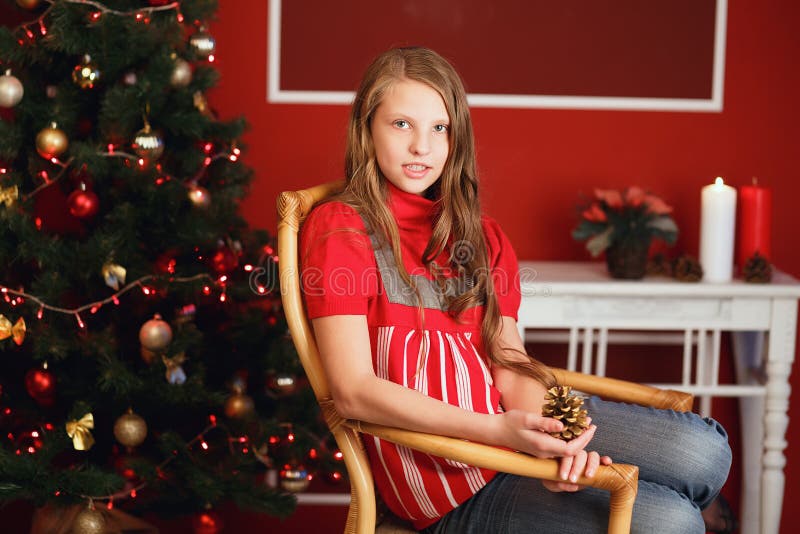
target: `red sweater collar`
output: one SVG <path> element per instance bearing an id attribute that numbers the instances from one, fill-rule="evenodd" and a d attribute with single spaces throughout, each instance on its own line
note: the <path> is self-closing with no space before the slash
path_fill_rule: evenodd
<path id="1" fill-rule="evenodd" d="M 432 225 L 437 211 L 437 201 L 428 199 L 423 196 L 403 191 L 387 181 L 389 193 L 388 197 L 390 209 L 395 217 L 399 228 L 406 229 L 404 228 L 418 229 L 421 227 L 427 227 L 432 229 Z"/>

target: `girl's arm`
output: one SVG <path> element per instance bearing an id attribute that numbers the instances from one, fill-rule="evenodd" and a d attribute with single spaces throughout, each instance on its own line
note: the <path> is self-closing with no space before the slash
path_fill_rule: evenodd
<path id="1" fill-rule="evenodd" d="M 558 432 L 563 426 L 556 420 L 520 410 L 509 410 L 503 414 L 493 415 L 472 412 L 427 396 L 417 391 L 377 377 L 373 369 L 367 321 L 364 315 L 336 315 L 313 319 L 312 322 L 323 365 L 337 411 L 343 417 L 412 430 L 450 436 L 524 451 L 539 457 L 555 457 L 572 456 L 584 448 L 589 436 L 566 443 L 550 436 L 546 432 Z"/>
<path id="2" fill-rule="evenodd" d="M 492 369 L 494 384 L 501 392 L 501 402 L 505 410 L 518 410 L 538 415 L 542 413 L 546 390 L 545 386 L 533 378 L 496 365 Z M 586 452 L 584 448 L 594 434 L 596 427 L 592 424 L 580 437 L 568 443 L 572 444 L 578 441 L 581 445 L 579 450 L 571 449 L 572 455 L 563 455 L 560 468 L 561 479 L 573 481 L 583 473 L 590 478 L 594 475 L 599 464 L 608 465 L 612 463 L 608 456 L 601 457 L 595 452 Z M 496 343 L 502 357 L 509 360 L 526 361 L 527 357 L 524 346 L 518 331 L 516 322 L 512 317 L 502 316 L 502 329 Z M 554 491 L 576 491 L 580 487 L 574 484 L 543 481 L 546 487 Z"/>

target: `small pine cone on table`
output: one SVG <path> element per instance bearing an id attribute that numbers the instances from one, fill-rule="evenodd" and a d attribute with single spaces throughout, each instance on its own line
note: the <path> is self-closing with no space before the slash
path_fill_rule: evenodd
<path id="1" fill-rule="evenodd" d="M 772 268 L 768 259 L 757 252 L 747 260 L 743 269 L 743 277 L 746 282 L 757 283 L 767 283 L 771 281 L 772 277 Z"/>
<path id="2" fill-rule="evenodd" d="M 581 435 L 588 426 L 587 411 L 583 406 L 583 398 L 571 392 L 571 386 L 554 386 L 547 391 L 542 411 L 542 415 L 546 417 L 552 417 L 562 422 L 564 426 L 563 431 L 551 433 L 552 436 L 568 442 Z"/>
<path id="3" fill-rule="evenodd" d="M 703 276 L 703 270 L 701 265 L 697 259 L 690 255 L 685 254 L 674 260 L 672 269 L 673 275 L 676 279 L 682 282 L 697 282 L 701 280 Z"/>
<path id="4" fill-rule="evenodd" d="M 647 275 L 654 276 L 658 275 L 667 276 L 672 276 L 672 264 L 661 252 L 653 256 L 648 262 L 646 270 Z"/>

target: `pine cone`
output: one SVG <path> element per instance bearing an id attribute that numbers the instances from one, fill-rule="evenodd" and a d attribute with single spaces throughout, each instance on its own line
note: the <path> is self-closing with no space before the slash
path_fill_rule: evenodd
<path id="1" fill-rule="evenodd" d="M 770 281 L 772 277 L 772 268 L 770 262 L 763 256 L 761 256 L 757 251 L 756 253 L 747 260 L 743 269 L 743 277 L 746 282 L 757 283 L 766 283 Z"/>
<path id="2" fill-rule="evenodd" d="M 697 259 L 690 255 L 685 254 L 674 260 L 672 269 L 674 278 L 682 282 L 697 282 L 701 280 L 703 276 L 703 271 L 702 267 Z"/>
<path id="3" fill-rule="evenodd" d="M 543 416 L 552 417 L 561 421 L 564 426 L 563 431 L 551 433 L 552 436 L 567 441 L 569 441 L 581 435 L 588 426 L 586 410 L 583 406 L 584 398 L 571 393 L 572 386 L 555 386 L 549 389 L 545 397 L 546 402 L 542 411 Z"/>

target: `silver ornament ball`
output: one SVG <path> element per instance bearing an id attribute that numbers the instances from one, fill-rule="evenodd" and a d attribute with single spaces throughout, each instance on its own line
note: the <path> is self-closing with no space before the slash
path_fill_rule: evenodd
<path id="1" fill-rule="evenodd" d="M 147 161 L 156 160 L 163 154 L 164 148 L 164 142 L 162 137 L 156 132 L 151 130 L 148 124 L 143 129 L 136 133 L 132 145 L 134 152 L 140 157 Z"/>
<path id="2" fill-rule="evenodd" d="M 106 520 L 102 513 L 93 506 L 90 506 L 81 511 L 75 518 L 72 524 L 72 532 L 76 534 L 102 534 L 106 532 Z"/>
<path id="3" fill-rule="evenodd" d="M 216 47 L 216 41 L 212 36 L 202 29 L 194 34 L 189 40 L 190 47 L 194 50 L 198 57 L 208 59 L 210 55 L 214 54 Z"/>
<path id="4" fill-rule="evenodd" d="M 156 314 L 153 319 L 148 320 L 142 326 L 139 333 L 139 339 L 142 346 L 150 351 L 157 352 L 164 350 L 170 343 L 172 339 L 172 330 L 169 324 L 161 319 L 160 315 Z"/>
<path id="5" fill-rule="evenodd" d="M 10 70 L 7 70 L 4 75 L 0 76 L 0 107 L 10 108 L 16 105 L 22 100 L 24 93 L 24 89 L 22 84 L 19 79 L 12 75 Z"/>
<path id="6" fill-rule="evenodd" d="M 280 482 L 281 487 L 285 490 L 294 493 L 298 493 L 304 491 L 308 488 L 310 482 L 309 473 L 305 467 L 300 464 L 293 463 L 291 464 L 286 464 L 279 474 Z"/>
<path id="7" fill-rule="evenodd" d="M 192 81 L 192 69 L 190 63 L 181 58 L 176 58 L 170 80 L 170 84 L 174 87 L 185 87 Z"/>
<path id="8" fill-rule="evenodd" d="M 298 386 L 296 377 L 290 373 L 281 372 L 277 373 L 270 373 L 267 377 L 267 386 L 269 391 L 275 395 L 281 397 L 287 396 L 295 392 Z"/>
<path id="9" fill-rule="evenodd" d="M 121 444 L 127 447 L 135 447 L 141 444 L 145 439 L 147 435 L 147 426 L 145 420 L 140 416 L 129 409 L 128 412 L 119 417 L 115 422 L 113 429 L 114 436 Z"/>

